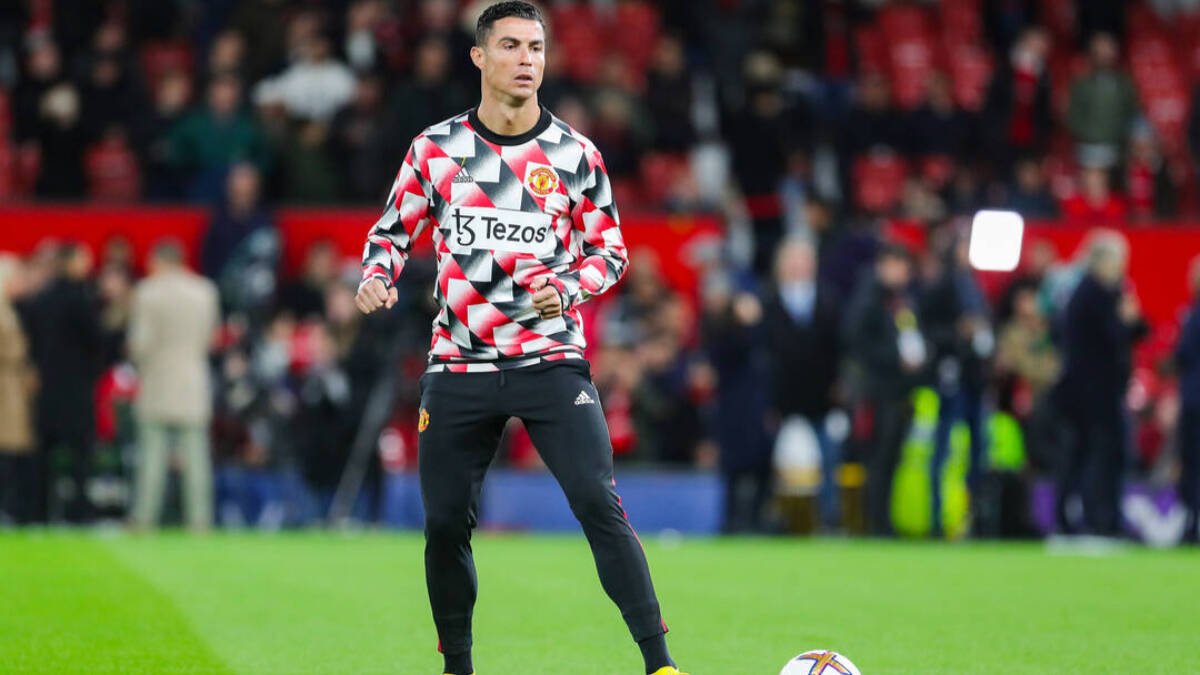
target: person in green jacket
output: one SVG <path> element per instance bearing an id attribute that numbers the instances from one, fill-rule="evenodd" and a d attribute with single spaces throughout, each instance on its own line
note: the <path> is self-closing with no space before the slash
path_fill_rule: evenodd
<path id="1" fill-rule="evenodd" d="M 1080 162 L 1086 166 L 1111 169 L 1122 161 L 1122 153 L 1132 125 L 1138 114 L 1137 95 L 1130 77 L 1119 66 L 1119 47 L 1114 37 L 1106 33 L 1097 33 L 1090 42 L 1090 70 L 1073 81 L 1070 89 L 1067 122 L 1078 148 Z"/>
<path id="2" fill-rule="evenodd" d="M 167 145 L 169 161 L 188 175 L 188 198 L 199 201 L 213 201 L 223 194 L 224 176 L 229 167 L 238 162 L 251 162 L 262 172 L 269 166 L 269 149 L 264 137 L 255 120 L 241 109 L 241 85 L 235 75 L 223 74 L 213 78 L 207 87 L 206 105 L 195 110 L 179 121 L 169 132 Z"/>

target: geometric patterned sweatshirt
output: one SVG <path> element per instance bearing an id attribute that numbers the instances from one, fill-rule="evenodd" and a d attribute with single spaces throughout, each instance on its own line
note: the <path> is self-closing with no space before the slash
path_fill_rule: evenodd
<path id="1" fill-rule="evenodd" d="M 628 261 L 609 180 L 600 154 L 592 142 L 544 109 L 535 127 L 520 136 L 495 135 L 480 122 L 474 109 L 425 129 L 412 142 L 388 197 L 385 211 L 369 232 L 363 258 L 363 281 L 378 277 L 390 288 L 401 273 L 415 238 L 430 229 L 437 260 L 437 280 L 434 295 L 440 310 L 434 320 L 428 371 L 479 372 L 523 367 L 550 360 L 581 357 L 585 346 L 578 305 L 610 288 L 621 278 Z M 543 321 L 532 307 L 531 283 L 542 276 L 559 291 L 565 311 L 558 317 Z"/>

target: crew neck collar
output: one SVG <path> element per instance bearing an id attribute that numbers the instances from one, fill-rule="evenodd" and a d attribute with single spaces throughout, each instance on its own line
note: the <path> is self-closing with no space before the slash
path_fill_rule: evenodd
<path id="1" fill-rule="evenodd" d="M 478 118 L 478 107 L 470 109 L 468 120 L 475 132 L 488 141 L 500 145 L 510 146 L 523 144 L 535 138 L 547 129 L 553 121 L 549 112 L 545 107 L 540 107 L 540 115 L 538 120 L 530 130 L 518 135 L 502 135 L 491 130 Z"/>

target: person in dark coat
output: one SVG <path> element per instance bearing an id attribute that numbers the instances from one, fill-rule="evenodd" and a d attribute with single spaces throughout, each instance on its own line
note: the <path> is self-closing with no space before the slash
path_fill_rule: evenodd
<path id="1" fill-rule="evenodd" d="M 1200 542 L 1200 256 L 1192 261 L 1189 274 L 1189 281 L 1194 300 L 1183 326 L 1175 351 L 1181 405 L 1178 432 L 1181 467 L 1178 489 L 1179 496 L 1187 511 L 1188 517 L 1183 540 L 1192 543 Z"/>
<path id="2" fill-rule="evenodd" d="M 101 371 L 102 338 L 98 302 L 89 279 L 93 261 L 91 252 L 81 244 L 66 244 L 59 251 L 59 275 L 38 295 L 33 298 L 27 309 L 32 356 L 38 372 L 40 385 L 37 400 L 37 435 L 41 445 L 37 460 L 41 479 L 36 487 L 39 491 L 35 503 L 35 521 L 44 521 L 63 516 L 69 521 L 81 523 L 90 521 L 93 512 L 86 493 L 92 469 L 95 428 L 94 389 Z M 69 500 L 61 514 L 56 493 L 55 454 L 63 450 L 70 466 L 67 477 L 72 485 Z"/>
<path id="3" fill-rule="evenodd" d="M 815 433 L 821 452 L 822 475 L 820 502 L 822 520 L 828 526 L 836 525 L 839 511 L 838 494 L 834 478 L 839 462 L 839 447 L 825 431 L 826 418 L 834 406 L 839 359 L 839 332 L 840 314 L 838 300 L 832 287 L 817 282 L 815 250 L 808 241 L 788 239 L 777 254 L 774 282 L 764 294 L 764 326 L 769 365 L 768 376 L 769 405 L 772 416 L 780 422 L 796 416 L 804 419 Z"/>
<path id="4" fill-rule="evenodd" d="M 938 419 L 933 440 L 934 452 L 930 465 L 931 497 L 931 532 L 934 537 L 942 536 L 942 497 L 940 489 L 943 471 L 950 454 L 952 429 L 960 421 L 965 424 L 970 436 L 969 466 L 967 480 L 973 513 L 980 513 L 980 488 L 986 453 L 984 427 L 984 391 L 987 384 L 987 368 L 995 344 L 986 301 L 967 259 L 967 240 L 949 228 L 939 233 L 944 239 L 935 243 L 927 265 L 927 282 L 921 297 L 921 321 L 930 346 L 934 380 L 939 398 Z"/>
<path id="5" fill-rule="evenodd" d="M 1087 271 L 1068 302 L 1063 323 L 1064 368 L 1054 396 L 1071 435 L 1069 448 L 1058 481 L 1057 513 L 1059 529 L 1066 534 L 1081 531 L 1068 517 L 1068 503 L 1077 492 L 1082 499 L 1084 512 L 1083 532 L 1096 535 L 1117 536 L 1121 522 L 1120 504 L 1122 477 L 1125 463 L 1127 426 L 1124 400 L 1131 373 L 1133 344 L 1147 332 L 1147 325 L 1141 317 L 1135 296 L 1124 288 L 1128 250 L 1126 242 L 1118 233 L 1097 236 L 1088 252 Z"/>
<path id="6" fill-rule="evenodd" d="M 736 289 L 731 279 L 722 273 L 716 273 L 706 280 L 702 333 L 706 354 L 715 372 L 716 382 L 714 405 L 710 419 L 713 436 L 719 446 L 719 465 L 725 487 L 724 533 L 766 531 L 766 506 L 772 492 L 771 446 L 765 427 L 766 393 L 761 384 L 767 372 L 761 342 L 762 306 L 755 295 Z"/>
<path id="7" fill-rule="evenodd" d="M 902 446 L 908 432 L 912 416 L 911 392 L 923 370 L 927 359 L 925 340 L 917 320 L 916 305 L 910 293 L 911 265 L 908 251 L 899 245 L 890 244 L 882 247 L 877 257 L 873 276 L 861 281 L 850 306 L 843 327 L 843 343 L 857 366 L 865 400 L 874 412 L 873 441 L 867 461 L 867 516 L 871 533 L 880 536 L 890 536 L 893 532 L 890 515 L 892 482 Z"/>

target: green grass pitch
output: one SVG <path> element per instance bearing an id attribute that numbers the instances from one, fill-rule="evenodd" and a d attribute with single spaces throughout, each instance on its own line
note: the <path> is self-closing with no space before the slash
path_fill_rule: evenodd
<path id="1" fill-rule="evenodd" d="M 866 674 L 1086 674 L 1138 672 L 1200 673 L 1200 552 L 1127 549 L 1106 556 L 1054 555 L 1038 544 L 933 544 L 830 540 L 690 539 L 674 542 L 647 537 L 646 546 L 677 660 L 692 675 L 775 675 L 790 657 L 807 648 L 834 648 L 850 656 Z M 420 537 L 410 534 L 219 534 L 199 539 L 176 534 L 141 537 L 46 531 L 0 533 L 0 673 L 303 673 L 439 675 L 441 665 L 425 598 Z M 615 609 L 603 594 L 582 536 L 552 537 L 484 534 L 475 543 L 481 586 L 476 615 L 476 666 L 481 675 L 637 675 L 642 663 Z"/>

